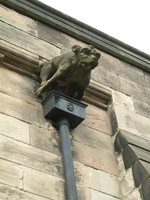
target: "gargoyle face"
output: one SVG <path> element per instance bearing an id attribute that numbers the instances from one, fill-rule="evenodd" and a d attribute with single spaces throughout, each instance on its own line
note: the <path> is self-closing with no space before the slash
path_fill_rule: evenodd
<path id="1" fill-rule="evenodd" d="M 98 61 L 101 55 L 95 50 L 93 46 L 88 46 L 84 48 L 82 48 L 78 46 L 78 51 L 76 52 L 78 59 L 77 65 L 81 67 L 84 67 L 85 70 L 91 70 L 95 68 L 98 64 Z"/>

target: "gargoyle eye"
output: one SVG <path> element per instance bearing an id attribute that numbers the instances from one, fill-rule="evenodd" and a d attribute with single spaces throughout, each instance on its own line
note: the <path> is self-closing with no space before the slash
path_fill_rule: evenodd
<path id="1" fill-rule="evenodd" d="M 81 52 L 85 54 L 90 55 L 91 53 L 91 51 L 89 49 L 85 48 L 84 49 L 83 48 Z"/>
<path id="2" fill-rule="evenodd" d="M 94 56 L 98 58 L 100 58 L 101 54 L 100 56 L 100 53 L 94 53 Z"/>

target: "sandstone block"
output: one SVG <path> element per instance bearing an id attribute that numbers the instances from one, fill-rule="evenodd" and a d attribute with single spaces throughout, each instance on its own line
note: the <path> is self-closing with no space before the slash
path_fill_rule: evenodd
<path id="1" fill-rule="evenodd" d="M 44 58 L 50 59 L 59 55 L 60 55 L 60 49 L 55 46 L 48 43 L 44 41 L 26 33 L 9 25 L 5 23 L 1 22 L 0 23 L 1 28 L 0 31 L 1 37 L 2 39 L 7 41 L 17 46 L 22 47 L 27 50 L 31 52 Z"/>
<path id="2" fill-rule="evenodd" d="M 25 192 L 21 190 L 15 189 L 17 188 L 10 187 L 6 185 L 0 184 L 0 199 L 3 200 L 47 200 L 49 199 L 38 196 L 34 195 L 30 193 Z"/>
<path id="3" fill-rule="evenodd" d="M 146 104 L 147 102 L 149 105 L 150 100 L 149 102 L 150 96 L 150 88 L 149 87 L 145 87 L 144 89 L 145 95 L 147 98 Z"/>
<path id="4" fill-rule="evenodd" d="M 132 170 L 130 167 L 126 172 L 125 176 L 121 177 L 121 189 L 123 197 L 126 197 L 126 199 L 129 195 L 130 194 L 132 193 L 135 187 L 134 186 L 134 182 L 133 177 Z"/>
<path id="5" fill-rule="evenodd" d="M 14 139 L 17 140 L 21 141 L 25 143 L 29 143 L 29 126 L 28 124 L 14 118 L 0 113 L 0 134 L 2 134 Z"/>
<path id="6" fill-rule="evenodd" d="M 117 124 L 118 128 L 129 132 L 141 137 L 148 140 L 150 139 L 149 130 L 150 130 L 150 126 L 149 119 L 133 112 L 126 109 L 117 105 L 114 105 L 113 112 L 115 112 Z M 114 122 L 115 124 L 115 121 Z"/>
<path id="7" fill-rule="evenodd" d="M 104 151 L 95 149 L 91 147 L 91 149 L 89 146 L 85 145 L 82 144 L 77 142 L 73 142 L 73 158 L 78 161 L 90 167 L 92 167 L 96 169 L 102 170 L 111 174 L 118 175 L 118 166 L 117 164 L 115 155 L 114 155 L 111 153 Z"/>
<path id="8" fill-rule="evenodd" d="M 134 190 L 127 198 L 129 200 L 142 200 L 142 198 L 140 194 L 139 189 L 134 189 Z M 124 199 L 122 200 L 126 200 L 126 198 L 122 198 Z"/>
<path id="9" fill-rule="evenodd" d="M 114 89 L 119 89 L 120 87 L 118 76 L 115 72 L 105 69 L 103 66 L 99 66 L 95 68 L 92 72 L 92 79 L 98 82 L 110 87 Z M 101 64 L 101 61 L 98 63 Z"/>
<path id="10" fill-rule="evenodd" d="M 126 108 L 127 109 L 135 111 L 134 110 L 133 102 L 132 98 L 120 92 L 114 90 L 112 91 L 112 95 L 113 103 L 114 103 L 121 106 Z"/>
<path id="11" fill-rule="evenodd" d="M 120 188 L 120 184 L 117 176 L 112 175 L 102 171 L 97 172 L 99 173 L 100 189 L 100 191 L 110 195 L 114 196 L 118 198 L 121 196 Z"/>
<path id="12" fill-rule="evenodd" d="M 119 172 L 120 176 L 122 176 L 122 177 L 126 175 L 126 170 L 125 170 L 123 158 L 121 153 L 117 155 L 117 158 L 119 170 L 120 174 Z"/>
<path id="13" fill-rule="evenodd" d="M 9 162 L 5 160 L 0 159 L 0 182 L 14 187 L 21 188 L 22 188 L 22 171 L 19 166 L 11 162 Z"/>
<path id="14" fill-rule="evenodd" d="M 108 54 L 104 53 L 103 53 L 101 57 L 100 64 L 103 68 L 114 72 L 117 74 L 122 76 L 123 77 L 140 84 L 145 85 L 144 75 L 143 74 L 143 70 L 142 70 L 138 68 L 133 65 L 129 64 L 126 62 L 118 59 Z"/>
<path id="15" fill-rule="evenodd" d="M 0 15 L 2 21 L 6 22 L 6 23 L 11 25 L 28 33 L 36 36 L 37 34 L 37 26 L 35 21 L 30 18 L 20 14 L 13 10 L 8 8 L 1 5 L 0 8 L 0 13 L 1 17 Z"/>
<path id="16" fill-rule="evenodd" d="M 89 105 L 88 106 L 86 109 L 86 117 L 84 121 L 83 120 L 83 124 L 89 127 L 104 133 L 106 133 L 110 135 L 111 135 L 111 128 L 107 113 L 106 111 L 96 107 L 97 106 Z"/>
<path id="17" fill-rule="evenodd" d="M 110 136 L 106 134 L 89 127 L 84 125 L 80 125 L 80 126 L 73 130 L 72 134 L 75 141 L 78 141 L 84 144 L 88 145 L 97 149 L 103 150 L 111 152 L 113 152 L 114 149 L 112 141 Z"/>
<path id="18" fill-rule="evenodd" d="M 29 123 L 35 124 L 39 126 L 47 128 L 49 121 L 45 119 L 44 119 L 42 107 L 39 107 L 29 104 L 26 102 L 20 99 L 14 98 L 5 94 L 1 93 L 0 94 L 0 100 L 1 98 L 0 105 L 0 112 L 11 116 L 26 122 Z"/>
<path id="19" fill-rule="evenodd" d="M 130 95 L 130 96 L 146 102 L 148 101 L 148 98 L 146 94 L 146 87 L 142 86 L 142 85 L 129 80 L 125 78 L 120 76 L 119 78 L 120 82 L 120 91 L 128 95 Z"/>
<path id="20" fill-rule="evenodd" d="M 66 35 L 61 32 L 47 25 L 40 22 L 38 22 L 38 38 L 40 38 L 45 41 L 61 48 L 70 48 L 71 46 L 69 39 L 66 37 L 64 36 Z"/>
<path id="21" fill-rule="evenodd" d="M 105 200 L 120 200 L 118 198 L 105 194 L 91 189 L 90 191 L 91 193 L 91 200 L 102 200 L 100 199 Z"/>
<path id="22" fill-rule="evenodd" d="M 146 83 L 147 87 L 150 87 L 150 74 L 148 72 L 144 72 Z"/>
<path id="23" fill-rule="evenodd" d="M 4 68 L 0 68 L 1 79 L 0 80 L 0 91 L 11 96 L 12 96 L 23 99 L 24 100 L 29 103 L 34 105 L 38 105 L 36 101 L 35 100 L 35 95 L 33 92 L 35 83 L 33 79 L 30 78 L 17 73 L 10 70 Z"/>
<path id="24" fill-rule="evenodd" d="M 54 200 L 65 200 L 65 198 L 64 193 L 65 195 L 64 186 L 64 182 L 63 180 L 58 178 L 41 172 L 27 168 L 24 168 L 24 181 L 23 179 L 24 186 L 24 190 L 37 195 Z"/>
<path id="25" fill-rule="evenodd" d="M 91 200 L 91 197 L 89 188 L 81 187 L 80 185 L 80 188 L 77 184 L 77 192 L 78 200 Z"/>
<path id="26" fill-rule="evenodd" d="M 134 99 L 134 102 L 135 112 L 139 114 L 148 118 L 150 118 L 150 104 L 145 103 L 141 101 Z"/>
<path id="27" fill-rule="evenodd" d="M 116 66 L 118 67 L 114 69 L 116 73 L 120 75 L 125 78 L 129 79 L 129 80 L 139 84 L 143 86 L 145 86 L 145 82 L 143 70 L 136 67 L 136 66 L 129 64 L 126 62 L 119 60 L 120 65 Z"/>
<path id="28" fill-rule="evenodd" d="M 52 174 L 53 175 L 62 177 L 62 163 L 61 158 L 56 155 L 39 149 L 20 142 L 16 141 L 13 140 L 3 136 L 0 136 L 0 157 L 4 159 L 6 159 L 12 162 L 13 162 L 26 166 L 42 171 L 48 174 Z"/>
<path id="29" fill-rule="evenodd" d="M 59 144 L 59 136 L 58 132 L 55 131 L 54 128 L 50 130 L 46 130 L 33 125 L 31 125 L 29 126 L 30 134 L 30 144 L 33 146 L 37 147 L 37 148 L 45 150 L 50 152 L 53 153 L 60 155 Z"/>
<path id="30" fill-rule="evenodd" d="M 96 190 L 100 190 L 100 186 L 99 181 L 98 174 L 97 170 L 94 169 L 90 167 L 85 166 L 85 165 L 78 162 L 74 161 L 74 167 L 76 182 L 78 186 L 86 188 L 87 186 L 87 188 L 91 188 Z"/>

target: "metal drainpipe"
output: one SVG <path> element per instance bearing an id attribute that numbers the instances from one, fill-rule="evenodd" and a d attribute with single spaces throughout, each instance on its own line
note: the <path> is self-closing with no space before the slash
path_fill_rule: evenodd
<path id="1" fill-rule="evenodd" d="M 58 124 L 60 134 L 60 138 L 61 148 L 63 160 L 63 164 L 64 168 L 65 176 L 66 192 L 67 200 L 77 200 L 77 192 L 75 180 L 74 171 L 72 155 L 71 149 L 70 138 L 69 127 L 70 125 L 68 120 L 66 119 L 68 118 L 63 118 L 59 120 L 57 126 Z"/>
<path id="2" fill-rule="evenodd" d="M 60 135 L 61 150 L 62 152 L 64 170 L 65 174 L 66 194 L 67 200 L 77 200 L 77 192 L 75 180 L 73 162 L 71 149 L 70 138 L 69 127 L 73 128 L 73 129 L 77 127 L 85 118 L 85 109 L 87 106 L 86 104 L 75 99 L 69 97 L 62 94 L 57 91 L 51 91 L 42 102 L 44 114 L 45 117 L 54 121 L 59 129 Z"/>

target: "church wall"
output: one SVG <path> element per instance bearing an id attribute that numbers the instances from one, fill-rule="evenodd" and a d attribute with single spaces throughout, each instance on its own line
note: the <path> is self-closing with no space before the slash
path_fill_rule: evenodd
<path id="1" fill-rule="evenodd" d="M 1 26 L 0 32 L 1 38 L 1 45 L 9 50 L 9 52 L 3 49 L 1 53 L 5 55 L 4 59 L 0 65 L 0 129 L 0 166 L 1 170 L 0 177 L 0 195 L 1 199 L 45 200 L 47 199 L 60 200 L 65 199 L 64 174 L 62 159 L 59 142 L 59 133 L 52 125 L 51 121 L 44 118 L 41 104 L 36 97 L 34 92 L 39 84 L 38 78 L 39 70 L 39 66 L 28 61 L 29 59 L 34 60 L 38 63 L 48 60 L 65 52 L 76 44 L 84 46 L 84 43 L 37 20 L 28 17 L 2 5 L 0 6 Z M 114 146 L 116 136 L 121 130 L 125 137 L 137 138 L 137 141 L 143 141 L 147 144 L 150 140 L 149 132 L 150 128 L 149 117 L 150 119 L 150 105 L 149 101 L 150 95 L 150 74 L 135 66 L 117 58 L 99 49 L 101 56 L 99 64 L 92 72 L 91 83 L 102 90 L 111 94 L 109 98 L 96 97 L 95 101 L 104 105 L 103 108 L 94 103 L 89 103 L 86 112 L 86 119 L 75 129 L 71 131 L 71 141 L 76 180 L 79 200 L 96 200 L 100 199 L 107 200 L 117 200 L 122 199 L 137 200 L 146 199 L 146 195 L 143 197 L 143 191 L 146 191 L 144 184 L 149 184 L 149 175 L 146 179 L 142 179 L 139 186 L 136 186 L 133 174 L 133 166 L 135 161 L 127 168 L 122 156 L 123 149 L 117 152 Z M 11 50 L 19 53 L 25 57 L 23 62 L 13 55 L 13 59 L 10 58 Z M 144 162 L 149 170 L 149 158 L 144 158 Z M 22 69 L 30 74 L 20 73 L 16 68 Z M 149 150 L 146 146 L 145 155 L 149 154 Z M 141 142 L 138 146 L 141 153 Z M 141 162 L 141 158 L 137 156 L 137 160 Z M 89 98 L 94 98 L 90 93 Z"/>

